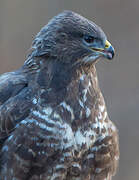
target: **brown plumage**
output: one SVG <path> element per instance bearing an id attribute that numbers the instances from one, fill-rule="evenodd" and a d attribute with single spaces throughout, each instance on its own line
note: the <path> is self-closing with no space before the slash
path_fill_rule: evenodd
<path id="1" fill-rule="evenodd" d="M 0 179 L 3 180 L 111 180 L 116 170 L 119 157 L 119 148 L 117 131 L 115 126 L 110 120 L 108 116 L 104 100 L 101 92 L 99 88 L 95 66 L 95 64 L 100 57 L 104 57 L 108 59 L 112 59 L 114 55 L 114 49 L 107 40 L 105 35 L 101 28 L 92 22 L 73 12 L 69 11 L 64 12 L 53 18 L 37 35 L 33 42 L 30 54 L 22 67 L 18 71 L 6 73 L 0 76 L 0 172 Z"/>

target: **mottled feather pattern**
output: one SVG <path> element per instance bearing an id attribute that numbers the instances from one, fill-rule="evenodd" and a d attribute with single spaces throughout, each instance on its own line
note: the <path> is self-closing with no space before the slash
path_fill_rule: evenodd
<path id="1" fill-rule="evenodd" d="M 32 50 L 23 66 L 20 70 L 2 75 L 0 85 L 0 92 L 3 96 L 0 97 L 0 158 L 0 179 L 3 180 L 111 180 L 116 171 L 119 157 L 119 149 L 117 129 L 108 116 L 103 96 L 100 90 L 95 67 L 95 63 L 87 64 L 82 64 L 75 66 L 74 60 L 81 61 L 82 56 L 86 56 L 87 50 L 81 46 L 81 41 L 77 40 L 78 28 L 73 27 L 76 23 L 81 28 L 79 34 L 83 31 L 84 33 L 88 31 L 90 33 L 94 32 L 95 35 L 105 39 L 105 37 L 101 29 L 79 15 L 67 11 L 56 17 L 45 26 L 37 36 L 33 43 Z M 62 48 L 60 54 L 61 40 L 58 35 L 62 30 L 66 35 L 65 46 L 65 53 Z M 73 45 L 70 58 L 66 49 L 71 47 L 71 42 Z M 68 21 L 71 21 L 71 33 L 67 27 Z M 58 30 L 58 34 L 52 35 L 50 29 L 54 33 Z M 88 23 L 88 29 L 85 28 Z M 59 22 L 62 25 L 59 27 Z M 76 49 L 78 51 L 72 52 Z"/>
<path id="2" fill-rule="evenodd" d="M 95 176 L 102 179 L 100 171 L 106 170 L 106 164 L 108 164 L 107 170 L 109 173 L 109 169 L 115 169 L 114 158 L 116 159 L 115 152 L 116 150 L 118 154 L 118 149 L 113 148 L 114 157 L 109 153 L 108 146 L 110 149 L 113 141 L 117 141 L 117 139 L 113 139 L 110 135 L 113 129 L 116 134 L 116 128 L 108 118 L 103 98 L 100 92 L 97 92 L 98 90 L 97 78 L 92 76 L 90 77 L 84 75 L 80 77 L 79 85 L 81 93 L 77 92 L 75 95 L 75 100 L 71 99 L 70 102 L 69 97 L 65 98 L 65 101 L 60 103 L 59 105 L 54 108 L 50 107 L 43 108 L 39 105 L 37 109 L 32 110 L 30 117 L 24 120 L 17 126 L 21 127 L 15 131 L 14 135 L 11 135 L 8 140 L 8 143 L 4 145 L 2 151 L 6 151 L 8 156 L 8 146 L 11 145 L 11 140 L 13 144 L 13 150 L 15 150 L 14 146 L 18 147 L 16 155 L 16 160 L 14 156 L 13 159 L 19 163 L 29 155 L 29 162 L 33 164 L 33 159 L 37 159 L 38 162 L 42 165 L 44 162 L 44 168 L 47 161 L 43 160 L 50 156 L 54 157 L 55 153 L 59 153 L 59 160 L 55 161 L 56 165 L 52 170 L 54 176 L 61 178 L 61 170 L 59 174 L 57 173 L 58 169 L 63 169 L 63 174 L 67 173 L 67 169 L 69 169 L 68 173 L 70 176 L 70 172 L 75 177 L 80 175 L 81 180 L 86 174 L 86 170 L 91 173 L 91 169 L 88 169 L 90 163 L 95 164 L 93 173 L 93 175 L 95 171 Z M 90 91 L 95 92 L 98 97 L 97 102 L 95 106 L 93 101 L 94 97 L 92 93 L 90 95 Z M 82 111 L 82 115 L 80 115 L 80 119 L 76 121 L 75 117 L 79 115 L 79 112 L 75 110 L 80 108 L 80 114 Z M 18 131 L 19 131 L 22 139 L 22 146 L 20 143 L 20 139 Z M 73 88 L 71 84 L 68 88 L 69 91 Z M 74 103 L 78 98 L 78 106 Z M 81 81 L 85 81 L 85 85 L 83 86 Z M 25 164 L 23 163 L 21 168 L 25 168 Z M 87 113 L 87 107 L 90 111 L 90 114 Z M 97 85 L 92 89 L 93 84 Z M 29 152 L 24 156 L 25 151 Z M 74 85 L 74 87 L 78 86 L 78 84 Z M 40 100 L 36 98 L 36 102 Z M 16 140 L 16 136 L 18 136 L 18 140 Z M 66 122 L 67 118 L 70 121 Z M 35 132 L 38 132 L 36 137 Z M 87 89 L 86 93 L 83 92 Z M 81 161 L 81 156 L 83 158 Z M 76 105 L 76 108 L 73 106 Z M 50 173 L 50 177 L 52 176 Z"/>

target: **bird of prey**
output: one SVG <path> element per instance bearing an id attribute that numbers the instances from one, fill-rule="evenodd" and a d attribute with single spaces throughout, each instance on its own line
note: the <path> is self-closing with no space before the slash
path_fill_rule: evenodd
<path id="1" fill-rule="evenodd" d="M 114 50 L 112 46 L 108 41 L 104 33 L 101 28 L 91 21 L 71 11 L 64 11 L 49 21 L 47 25 L 42 28 L 33 41 L 31 49 L 23 66 L 19 69 L 13 72 L 4 73 L 0 77 L 0 179 L 3 180 L 111 180 L 116 170 L 119 157 L 119 153 L 118 134 L 115 126 L 108 116 L 103 96 L 99 88 L 95 65 L 97 61 L 101 56 L 110 60 L 114 57 Z"/>

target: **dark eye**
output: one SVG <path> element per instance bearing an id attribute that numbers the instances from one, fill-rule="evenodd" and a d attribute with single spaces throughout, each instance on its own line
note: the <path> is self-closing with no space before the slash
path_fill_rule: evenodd
<path id="1" fill-rule="evenodd" d="M 93 36 L 86 35 L 85 34 L 84 39 L 87 43 L 93 43 L 95 38 Z"/>

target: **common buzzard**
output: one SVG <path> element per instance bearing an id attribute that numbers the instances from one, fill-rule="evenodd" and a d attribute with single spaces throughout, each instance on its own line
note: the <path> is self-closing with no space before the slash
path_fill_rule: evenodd
<path id="1" fill-rule="evenodd" d="M 115 173 L 119 157 L 119 150 L 117 130 L 115 126 L 109 118 L 107 112 L 104 100 L 98 84 L 95 64 L 100 57 L 104 57 L 110 60 L 114 57 L 114 49 L 108 41 L 102 29 L 94 23 L 79 15 L 71 11 L 65 11 L 55 17 L 45 26 L 41 30 L 35 38 L 32 44 L 31 50 L 23 66 L 16 71 L 6 73 L 0 76 L 0 179 L 3 180 L 111 180 Z"/>

